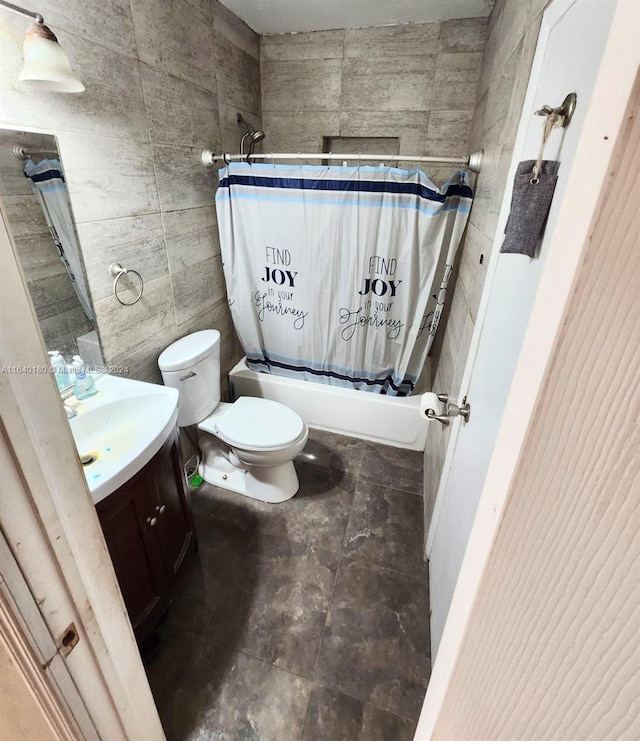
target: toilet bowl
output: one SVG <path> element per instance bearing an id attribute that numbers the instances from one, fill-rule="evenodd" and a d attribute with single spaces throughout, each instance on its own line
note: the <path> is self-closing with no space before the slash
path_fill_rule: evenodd
<path id="1" fill-rule="evenodd" d="M 157 361 L 165 384 L 179 390 L 178 426 L 197 425 L 202 458 L 199 472 L 208 483 L 266 502 L 281 502 L 291 498 L 298 490 L 299 484 L 293 461 L 305 446 L 308 436 L 307 424 L 296 413 L 281 403 L 259 398 L 241 397 L 233 403 L 220 402 L 220 333 L 216 330 L 204 330 L 187 336 L 175 342 L 163 351 Z"/>

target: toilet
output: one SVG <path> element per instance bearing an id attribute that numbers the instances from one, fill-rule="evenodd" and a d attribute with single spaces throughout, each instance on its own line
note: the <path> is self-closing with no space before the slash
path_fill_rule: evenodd
<path id="1" fill-rule="evenodd" d="M 281 403 L 255 397 L 241 397 L 232 403 L 220 402 L 220 333 L 216 330 L 203 330 L 191 334 L 171 344 L 159 355 L 158 364 L 165 385 L 176 388 L 179 392 L 178 426 L 197 425 L 202 458 L 199 472 L 207 483 L 263 501 L 275 503 L 288 500 L 298 491 L 299 483 L 293 460 L 303 449 L 308 439 L 308 427 L 298 414 Z"/>

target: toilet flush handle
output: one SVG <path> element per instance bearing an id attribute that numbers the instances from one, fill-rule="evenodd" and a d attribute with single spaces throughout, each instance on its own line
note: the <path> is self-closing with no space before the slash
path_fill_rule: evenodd
<path id="1" fill-rule="evenodd" d="M 197 374 L 194 372 L 190 372 L 190 373 L 180 378 L 180 382 L 182 382 L 191 378 L 195 377 Z"/>

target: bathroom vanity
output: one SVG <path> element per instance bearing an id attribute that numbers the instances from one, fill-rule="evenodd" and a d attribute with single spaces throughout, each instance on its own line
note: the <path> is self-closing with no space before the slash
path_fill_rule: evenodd
<path id="1" fill-rule="evenodd" d="M 167 608 L 173 584 L 189 550 L 195 548 L 196 542 L 188 487 L 183 471 L 177 427 L 152 459 L 128 481 L 98 503 L 96 508 L 136 638 L 140 643 L 149 634 Z"/>
<path id="2" fill-rule="evenodd" d="M 103 374 L 96 379 L 97 394 L 80 402 L 72 396 L 66 400 L 69 423 L 92 499 L 95 505 L 129 616 L 139 643 L 145 639 L 167 608 L 173 584 L 189 550 L 196 546 L 190 497 L 180 451 L 177 423 L 178 415 L 178 391 L 167 387 Z"/>

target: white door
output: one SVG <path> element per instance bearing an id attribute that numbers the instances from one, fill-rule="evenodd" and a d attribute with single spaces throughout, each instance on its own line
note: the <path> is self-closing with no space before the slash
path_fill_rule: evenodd
<path id="1" fill-rule="evenodd" d="M 511 165 L 507 190 L 502 207 L 488 275 L 460 394 L 466 395 L 471 406 L 470 421 L 464 425 L 459 417 L 453 424 L 452 436 L 427 543 L 430 577 L 432 654 L 435 658 L 443 631 L 511 384 L 541 273 L 550 248 L 551 239 L 577 144 L 588 107 L 616 3 L 612 0 L 556 0 L 545 13 Z M 569 92 L 577 93 L 577 107 L 570 126 L 552 131 L 544 159 L 558 159 L 561 164 L 553 203 L 538 258 L 531 260 L 524 256 L 498 253 L 512 195 L 510 185 L 518 161 L 537 158 L 544 121 L 533 113 L 544 105 L 559 106 Z"/>

